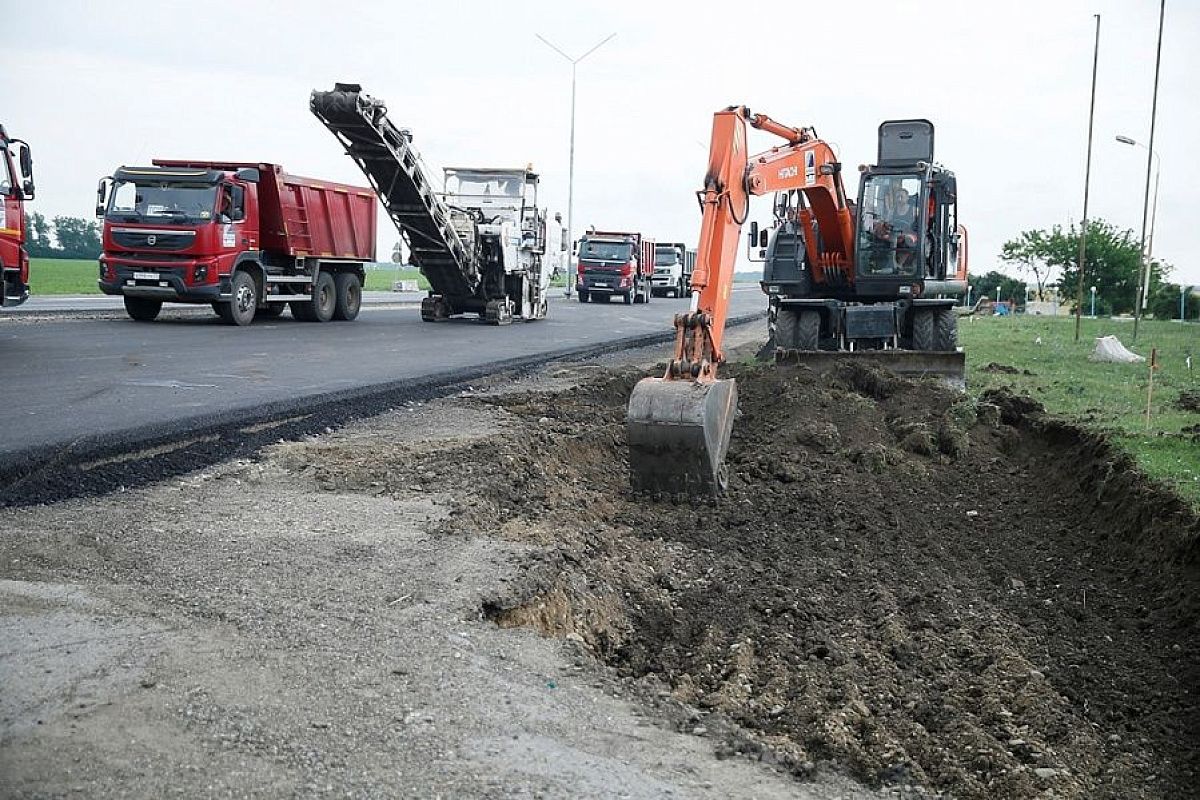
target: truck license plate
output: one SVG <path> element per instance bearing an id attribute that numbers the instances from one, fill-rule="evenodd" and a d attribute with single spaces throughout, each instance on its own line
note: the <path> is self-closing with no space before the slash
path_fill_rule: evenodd
<path id="1" fill-rule="evenodd" d="M 134 272 L 133 276 L 135 280 L 147 280 L 158 281 L 160 277 L 159 273 L 149 272 Z"/>
<path id="2" fill-rule="evenodd" d="M 592 286 L 599 288 L 608 288 L 609 284 L 605 282 L 594 282 Z"/>

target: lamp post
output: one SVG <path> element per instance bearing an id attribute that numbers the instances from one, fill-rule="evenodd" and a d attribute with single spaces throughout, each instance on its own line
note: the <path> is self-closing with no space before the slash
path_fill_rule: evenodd
<path id="1" fill-rule="evenodd" d="M 1091 297 L 1091 317 L 1094 319 L 1096 316 L 1095 304 L 1096 298 L 1097 287 L 1094 285 L 1090 287 Z"/>
<path id="2" fill-rule="evenodd" d="M 967 287 L 966 300 L 966 307 L 971 307 L 971 296 L 973 287 L 969 283 Z"/>
<path id="3" fill-rule="evenodd" d="M 1115 140 L 1126 145 L 1141 147 L 1148 151 L 1154 162 L 1153 196 L 1151 201 L 1150 224 L 1148 237 L 1143 230 L 1144 249 L 1141 268 L 1142 274 L 1142 279 L 1139 283 L 1141 298 L 1141 310 L 1145 309 L 1148 303 L 1148 294 L 1153 248 L 1161 160 L 1159 154 L 1145 145 L 1127 136 L 1117 135 Z"/>
<path id="4" fill-rule="evenodd" d="M 1133 337 L 1136 341 L 1140 316 L 1148 303 L 1147 297 L 1150 280 L 1150 262 L 1146 252 L 1146 220 L 1149 203 L 1152 156 L 1154 151 L 1157 111 L 1157 102 L 1160 72 L 1163 29 L 1165 14 L 1165 0 L 1160 0 L 1160 7 L 1154 83 L 1149 140 L 1146 147 L 1149 152 L 1147 157 L 1141 241 L 1144 264 L 1141 286 L 1139 286 L 1137 301 L 1135 308 Z"/>
<path id="5" fill-rule="evenodd" d="M 1183 322 L 1186 318 L 1186 308 L 1185 303 L 1186 297 L 1189 287 L 1181 285 L 1180 290 L 1180 321 Z"/>
<path id="6" fill-rule="evenodd" d="M 568 253 L 573 253 L 574 244 L 573 235 L 573 191 L 576 93 L 576 67 L 581 61 L 615 36 L 615 31 L 577 58 L 573 58 L 538 33 L 537 38 L 571 63 L 572 69 L 571 100 L 571 111 L 568 194 L 567 227 Z M 565 285 L 565 297 L 571 297 L 572 277 L 569 257 Z"/>

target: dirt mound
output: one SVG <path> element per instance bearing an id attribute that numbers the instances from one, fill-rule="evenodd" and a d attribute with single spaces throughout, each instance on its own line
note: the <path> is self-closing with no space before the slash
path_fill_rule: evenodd
<path id="1" fill-rule="evenodd" d="M 744 366 L 730 370 L 739 381 L 740 409 L 729 454 L 731 485 L 722 501 L 634 497 L 628 492 L 623 408 L 637 373 L 625 373 L 564 393 L 494 399 L 513 416 L 504 434 L 356 474 L 354 483 L 400 493 L 416 482 L 448 488 L 460 498 L 450 528 L 491 532 L 544 546 L 519 585 L 488 599 L 483 610 L 501 624 L 523 624 L 580 641 L 615 669 L 700 710 L 679 724 L 717 738 L 717 750 L 771 760 L 804 775 L 831 763 L 872 784 L 911 785 L 964 798 L 1185 796 L 1200 780 L 1200 708 L 1192 689 L 1200 684 L 1197 607 L 1200 602 L 1200 524 L 1183 503 L 1150 484 L 1102 439 L 1045 416 L 1036 402 L 1001 391 L 973 401 L 932 383 L 904 381 L 878 371 L 849 366 L 822 377 L 802 367 Z"/>
<path id="2" fill-rule="evenodd" d="M 1177 399 L 1175 404 L 1178 409 L 1187 411 L 1200 412 L 1200 391 L 1182 391 Z"/>

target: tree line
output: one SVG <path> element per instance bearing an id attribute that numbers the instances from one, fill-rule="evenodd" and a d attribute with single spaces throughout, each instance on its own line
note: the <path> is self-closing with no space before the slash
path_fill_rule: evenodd
<path id="1" fill-rule="evenodd" d="M 1132 230 L 1119 228 L 1103 220 L 1089 220 L 1086 236 L 1084 272 L 1084 310 L 1091 311 L 1091 286 L 1096 286 L 1096 314 L 1104 316 L 1134 312 L 1142 265 L 1141 244 Z M 1060 302 L 1073 306 L 1078 290 L 1080 245 L 1083 234 L 1082 226 L 1071 224 L 1066 227 L 1056 225 L 1047 230 L 1027 230 L 1003 245 L 1000 260 L 1031 279 L 1036 293 L 1042 297 L 1048 288 L 1057 289 Z M 1170 264 L 1151 258 L 1147 311 L 1158 319 L 1178 318 L 1181 286 L 1167 280 L 1173 270 Z M 995 271 L 980 276 L 970 276 L 975 298 L 986 293 L 995 300 L 995 286 L 1002 286 L 1002 299 L 1024 300 L 1029 283 Z M 1186 298 L 1188 317 L 1194 319 L 1200 314 L 1200 298 L 1193 293 Z"/>
<path id="2" fill-rule="evenodd" d="M 39 213 L 24 214 L 27 234 L 26 248 L 31 258 L 95 259 L 100 255 L 102 248 L 100 226 L 96 221 L 67 216 L 56 216 L 49 222 Z M 52 241 L 50 234 L 52 226 L 54 234 Z"/>

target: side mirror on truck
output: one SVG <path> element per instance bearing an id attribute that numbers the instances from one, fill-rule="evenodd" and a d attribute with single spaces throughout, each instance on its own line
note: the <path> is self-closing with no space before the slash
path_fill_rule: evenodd
<path id="1" fill-rule="evenodd" d="M 242 168 L 235 173 L 235 177 L 239 180 L 247 182 L 256 183 L 260 182 L 260 171 L 256 168 Z"/>
<path id="2" fill-rule="evenodd" d="M 108 196 L 112 183 L 112 178 L 106 177 L 99 181 L 97 192 L 97 198 L 95 212 L 95 217 L 103 217 L 106 209 Z"/>
<path id="3" fill-rule="evenodd" d="M 759 238 L 759 227 L 757 221 L 752 221 L 750 224 L 750 230 L 748 235 L 749 245 L 752 248 L 756 246 Z"/>

